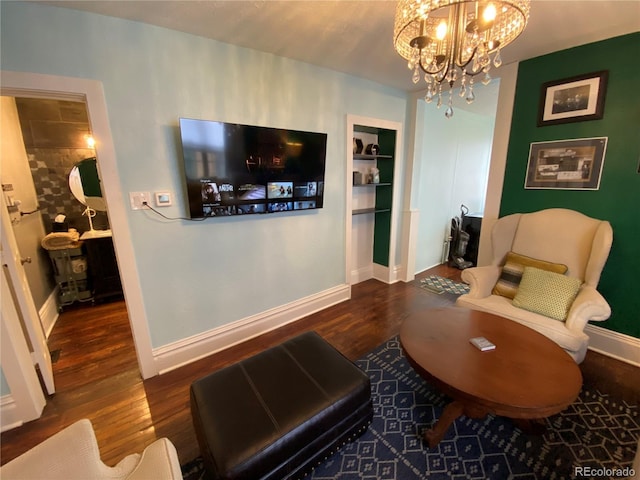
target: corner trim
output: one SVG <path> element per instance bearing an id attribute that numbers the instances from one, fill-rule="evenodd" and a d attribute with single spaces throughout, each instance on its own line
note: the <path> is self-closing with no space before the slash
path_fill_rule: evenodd
<path id="1" fill-rule="evenodd" d="M 640 367 L 640 338 L 634 337 L 593 325 L 587 324 L 584 331 L 590 338 L 588 349 L 630 364 L 636 366 Z"/>
<path id="2" fill-rule="evenodd" d="M 178 341 L 152 350 L 157 371 L 162 374 L 220 351 L 295 321 L 336 304 L 348 300 L 351 294 L 350 285 L 343 284 L 287 304 L 245 318 Z"/>

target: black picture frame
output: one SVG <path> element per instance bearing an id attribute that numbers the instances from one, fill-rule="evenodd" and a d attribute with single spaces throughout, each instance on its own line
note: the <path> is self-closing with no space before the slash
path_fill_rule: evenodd
<path id="1" fill-rule="evenodd" d="M 541 88 L 537 126 L 543 126 L 585 121 L 603 119 L 606 90 L 608 78 L 608 70 L 599 71 L 544 83 Z"/>
<path id="2" fill-rule="evenodd" d="M 524 189 L 595 190 L 599 189 L 605 156 L 608 137 L 588 138 L 531 143 Z"/>

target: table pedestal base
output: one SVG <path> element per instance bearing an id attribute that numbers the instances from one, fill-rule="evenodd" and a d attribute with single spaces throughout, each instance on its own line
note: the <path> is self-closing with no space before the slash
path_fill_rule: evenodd
<path id="1" fill-rule="evenodd" d="M 531 435 L 541 435 L 545 433 L 547 428 L 546 427 L 545 419 L 541 418 L 542 419 L 512 419 L 513 423 L 526 434 Z"/>
<path id="2" fill-rule="evenodd" d="M 477 405 L 465 404 L 460 401 L 455 400 L 445 406 L 441 416 L 432 427 L 424 432 L 424 438 L 431 449 L 437 446 L 455 420 L 463 415 L 476 419 L 482 418 L 491 413 L 488 409 Z M 542 435 L 546 430 L 544 419 L 521 419 L 512 419 L 513 423 L 525 433 L 532 435 Z"/>
<path id="3" fill-rule="evenodd" d="M 472 418 L 483 418 L 490 412 L 481 406 L 466 404 L 456 400 L 447 405 L 444 409 L 442 415 L 431 429 L 425 431 L 424 437 L 430 448 L 434 448 L 442 439 L 453 422 L 462 415 Z"/>

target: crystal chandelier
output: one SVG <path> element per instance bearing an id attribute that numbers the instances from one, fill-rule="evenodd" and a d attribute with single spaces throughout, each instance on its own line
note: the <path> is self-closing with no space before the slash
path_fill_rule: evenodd
<path id="1" fill-rule="evenodd" d="M 445 112 L 447 119 L 453 115 L 452 101 L 454 84 L 460 83 L 459 95 L 469 103 L 474 101 L 474 77 L 482 73 L 482 83 L 486 85 L 492 80 L 489 73 L 492 66 L 499 67 L 502 63 L 500 50 L 517 38 L 524 29 L 529 18 L 530 0 L 486 0 L 482 1 L 454 0 L 399 0 L 396 9 L 394 31 L 394 46 L 397 52 L 408 61 L 408 66 L 413 72 L 413 82 L 417 84 L 423 73 L 427 86 L 425 101 L 430 104 L 436 97 L 438 109 L 442 104 L 443 84 L 449 86 L 448 106 Z"/>

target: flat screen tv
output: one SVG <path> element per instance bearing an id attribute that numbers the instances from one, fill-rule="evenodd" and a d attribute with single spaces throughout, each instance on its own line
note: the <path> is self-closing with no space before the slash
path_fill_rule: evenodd
<path id="1" fill-rule="evenodd" d="M 322 208 L 323 200 L 327 134 L 228 123 L 180 118 L 180 125 L 185 175 L 190 218 L 198 218 L 271 213 Z"/>

